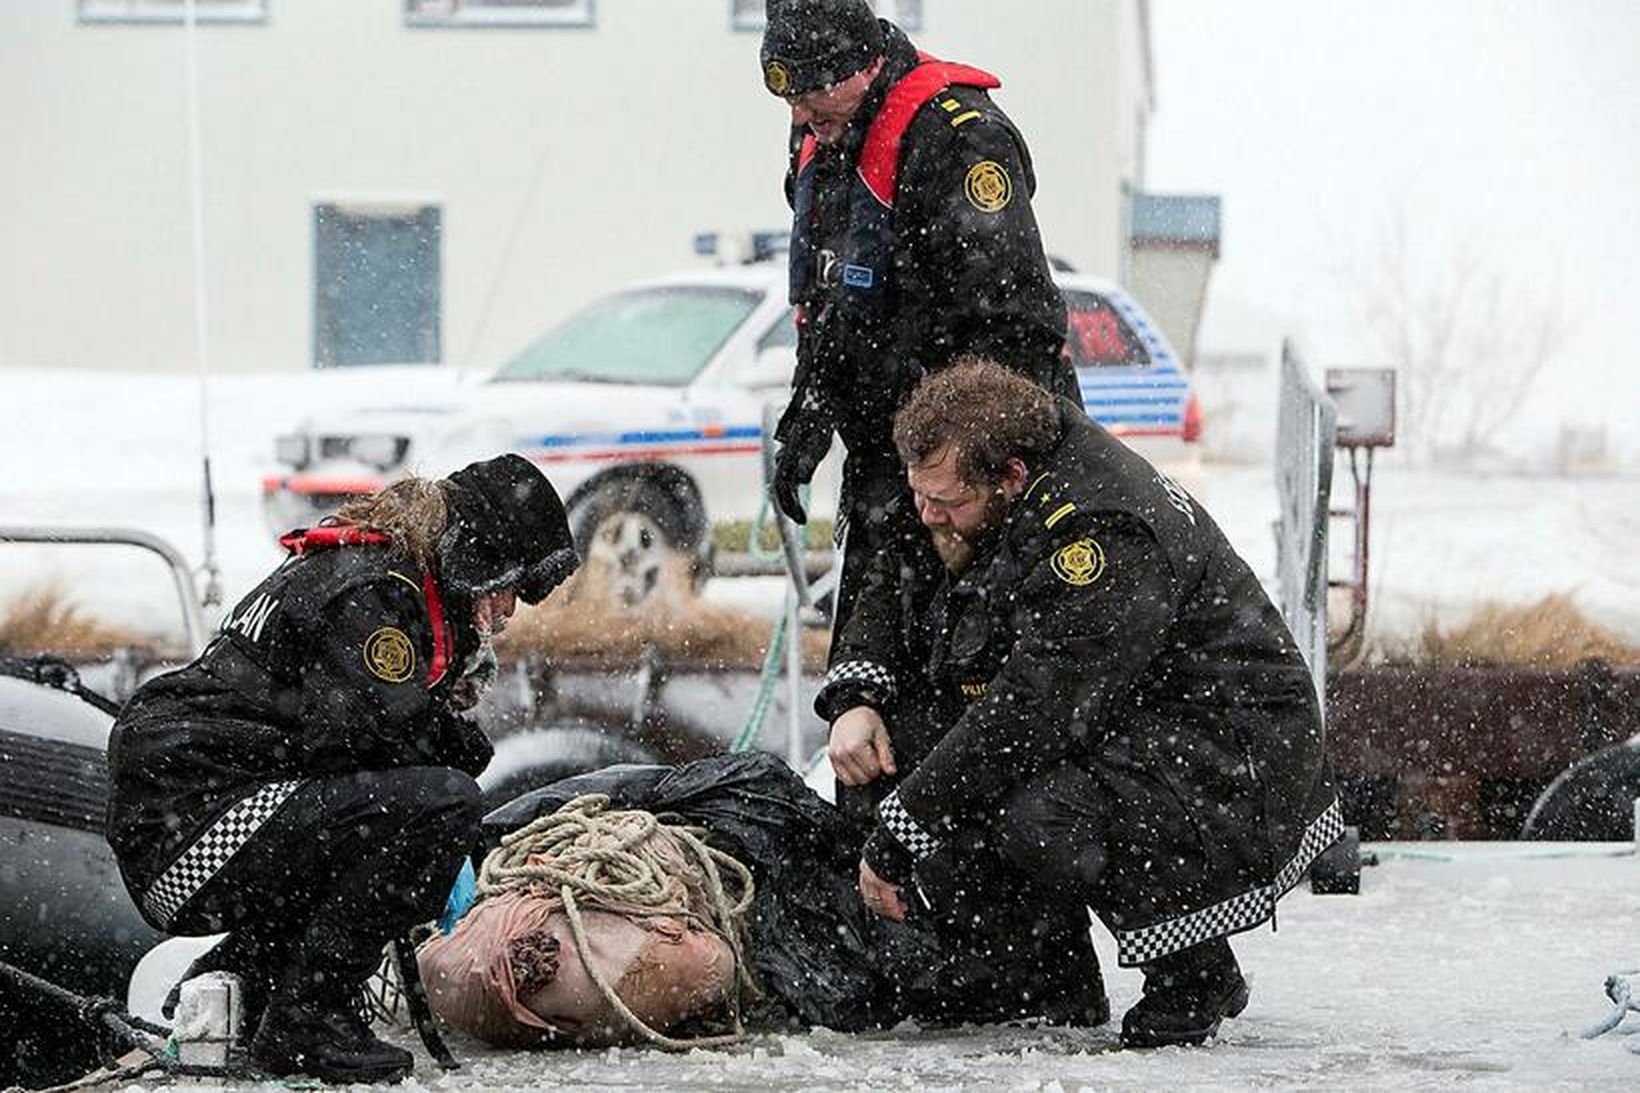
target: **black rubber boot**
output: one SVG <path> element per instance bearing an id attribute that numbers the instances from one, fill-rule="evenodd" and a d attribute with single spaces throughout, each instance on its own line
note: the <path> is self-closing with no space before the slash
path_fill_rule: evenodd
<path id="1" fill-rule="evenodd" d="M 280 993 L 270 1002 L 250 1047 L 250 1057 L 256 1066 L 277 1078 L 301 1072 L 327 1083 L 396 1082 L 411 1074 L 414 1059 L 410 1053 L 376 1038 L 349 1000 L 322 1001 L 297 999 Z"/>
<path id="2" fill-rule="evenodd" d="M 1248 1003 L 1250 991 L 1227 942 L 1220 937 L 1145 965 L 1145 980 L 1142 998 L 1123 1016 L 1122 1041 L 1125 1046 L 1138 1048 L 1199 1044 L 1215 1035 L 1223 1018 L 1239 1016 Z"/>
<path id="3" fill-rule="evenodd" d="M 1110 1020 L 1111 1010 L 1100 972 L 1095 964 L 1090 980 L 1076 988 L 1042 1000 L 1038 1018 L 1042 1024 L 1060 1027 L 1095 1027 L 1106 1024 Z"/>

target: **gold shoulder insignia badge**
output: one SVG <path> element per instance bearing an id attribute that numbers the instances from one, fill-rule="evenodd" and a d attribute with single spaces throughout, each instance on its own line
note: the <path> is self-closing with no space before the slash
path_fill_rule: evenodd
<path id="1" fill-rule="evenodd" d="M 1082 538 L 1064 546 L 1054 553 L 1051 560 L 1052 569 L 1061 580 L 1073 586 L 1085 586 L 1097 581 L 1106 569 L 1105 554 L 1097 542 L 1090 538 Z"/>
<path id="2" fill-rule="evenodd" d="M 769 91 L 776 95 L 786 95 L 791 87 L 791 76 L 786 66 L 780 60 L 770 60 L 765 68 L 765 82 Z"/>
<path id="3" fill-rule="evenodd" d="M 972 205 L 983 212 L 992 213 L 998 212 L 1010 203 L 1012 195 L 1012 182 L 1007 170 L 1000 164 L 991 160 L 985 160 L 973 165 L 967 173 L 964 183 L 965 195 Z"/>
<path id="4" fill-rule="evenodd" d="M 370 635 L 364 646 L 364 660 L 369 671 L 378 678 L 390 683 L 403 683 L 410 679 L 414 671 L 415 663 L 414 647 L 405 633 L 395 627 L 381 627 Z"/>

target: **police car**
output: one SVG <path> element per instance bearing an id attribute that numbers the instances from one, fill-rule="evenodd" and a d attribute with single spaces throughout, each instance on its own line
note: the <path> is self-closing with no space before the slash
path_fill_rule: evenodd
<path id="1" fill-rule="evenodd" d="M 263 494 L 271 525 L 280 530 L 309 523 L 353 496 L 373 491 L 406 472 L 439 477 L 470 461 L 510 449 L 536 462 L 551 478 L 568 505 L 578 544 L 596 544 L 624 558 L 665 549 L 704 553 L 711 521 L 752 518 L 763 498 L 761 449 L 766 406 L 786 398 L 795 361 L 796 333 L 786 295 L 786 270 L 778 261 L 684 272 L 641 283 L 600 299 L 537 338 L 487 377 L 449 384 L 435 394 L 395 397 L 391 406 L 316 415 L 275 443 L 282 470 L 264 479 Z M 1162 332 L 1127 293 L 1103 280 L 1063 272 L 1054 275 L 1069 305 L 1068 352 L 1078 369 L 1084 402 L 1092 416 L 1159 462 L 1176 464 L 1200 430 L 1188 378 Z M 836 451 L 815 482 L 813 512 L 828 515 L 836 492 Z"/>

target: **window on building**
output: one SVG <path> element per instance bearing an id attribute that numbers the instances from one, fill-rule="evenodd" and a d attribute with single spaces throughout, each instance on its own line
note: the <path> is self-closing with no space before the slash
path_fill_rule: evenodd
<path id="1" fill-rule="evenodd" d="M 406 24 L 411 26 L 460 27 L 586 27 L 594 24 L 594 0 L 406 0 Z"/>
<path id="2" fill-rule="evenodd" d="M 186 0 L 78 0 L 78 16 L 81 22 L 159 22 L 180 23 L 184 21 L 187 7 Z M 195 17 L 198 22 L 262 22 L 268 18 L 269 0 L 195 0 Z"/>
<path id="3" fill-rule="evenodd" d="M 321 367 L 392 362 L 400 363 L 437 362 L 441 358 L 442 211 L 437 205 L 411 205 L 399 208 L 326 202 L 314 205 L 314 364 Z"/>
<path id="4" fill-rule="evenodd" d="M 922 0 L 869 0 L 879 15 L 889 19 L 908 32 L 920 31 L 922 27 Z M 734 30 L 761 31 L 766 24 L 766 0 L 731 0 L 731 23 Z"/>

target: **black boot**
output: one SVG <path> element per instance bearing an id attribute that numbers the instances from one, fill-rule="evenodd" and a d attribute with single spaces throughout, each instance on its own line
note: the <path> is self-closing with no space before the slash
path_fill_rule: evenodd
<path id="1" fill-rule="evenodd" d="M 249 1049 L 252 1061 L 261 1069 L 280 1077 L 300 1072 L 329 1083 L 372 1082 L 396 1082 L 409 1074 L 414 1066 L 411 1053 L 377 1039 L 349 999 L 342 996 L 331 998 L 302 998 L 281 992 L 272 998 Z"/>
<path id="2" fill-rule="evenodd" d="M 1039 1007 L 1039 1019 L 1043 1024 L 1061 1027 L 1095 1027 L 1107 1023 L 1110 1018 L 1110 1005 L 1098 967 L 1094 965 L 1090 979 L 1074 988 L 1053 996 L 1043 998 Z"/>
<path id="3" fill-rule="evenodd" d="M 1217 938 L 1145 965 L 1143 996 L 1124 1016 L 1121 1042 L 1128 1047 L 1152 1047 L 1202 1043 L 1216 1033 L 1223 1018 L 1239 1016 L 1249 1001 L 1249 988 L 1225 939 Z"/>

